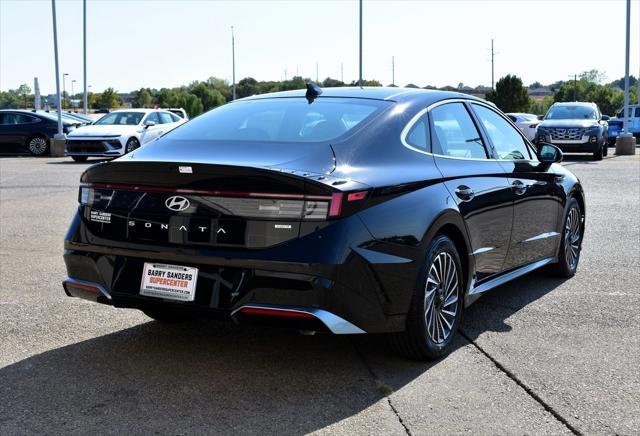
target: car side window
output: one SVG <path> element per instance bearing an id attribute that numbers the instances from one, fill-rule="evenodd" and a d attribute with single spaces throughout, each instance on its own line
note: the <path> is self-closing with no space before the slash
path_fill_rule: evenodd
<path id="1" fill-rule="evenodd" d="M 147 122 L 151 121 L 157 124 L 160 124 L 160 120 L 157 112 L 153 112 L 149 114 L 146 119 L 145 122 Z"/>
<path id="2" fill-rule="evenodd" d="M 635 109 L 635 117 L 640 118 L 640 107 L 639 107 Z"/>
<path id="3" fill-rule="evenodd" d="M 177 122 L 181 120 L 182 118 L 175 114 L 171 113 L 170 114 L 171 119 L 172 117 L 172 122 Z"/>
<path id="4" fill-rule="evenodd" d="M 422 151 L 430 152 L 430 137 L 429 122 L 427 114 L 423 114 L 413 125 L 407 134 L 405 138 L 406 143 Z"/>
<path id="5" fill-rule="evenodd" d="M 158 114 L 160 121 L 161 124 L 166 124 L 174 122 L 171 117 L 169 113 L 165 112 L 159 112 Z"/>
<path id="6" fill-rule="evenodd" d="M 461 158 L 488 159 L 485 147 L 481 137 L 471 117 L 463 103 L 449 103 L 435 107 L 430 111 L 431 117 L 433 137 L 432 152 L 439 155 Z"/>
<path id="7" fill-rule="evenodd" d="M 499 159 L 508 160 L 530 160 L 531 156 L 524 139 L 517 130 L 496 112 L 484 106 L 473 104 L 473 108 L 485 129 L 491 141 L 497 152 Z"/>

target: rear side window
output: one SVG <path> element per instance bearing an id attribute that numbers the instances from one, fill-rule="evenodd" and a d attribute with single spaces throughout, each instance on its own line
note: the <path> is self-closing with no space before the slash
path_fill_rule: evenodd
<path id="1" fill-rule="evenodd" d="M 427 114 L 424 114 L 415 122 L 407 134 L 405 138 L 406 143 L 413 147 L 418 149 L 422 151 L 430 151 L 430 140 L 429 123 Z"/>
<path id="2" fill-rule="evenodd" d="M 527 147 L 523 138 L 517 130 L 496 112 L 483 106 L 473 104 L 474 110 L 478 116 L 499 156 L 499 159 L 510 160 L 522 160 L 531 158 Z"/>
<path id="3" fill-rule="evenodd" d="M 431 117 L 433 125 L 433 134 L 434 142 L 432 146 L 434 154 L 460 158 L 464 158 L 487 159 L 487 154 L 480 135 L 465 106 L 461 103 L 450 103 L 435 107 L 431 111 Z"/>
<path id="4" fill-rule="evenodd" d="M 310 105 L 305 98 L 277 98 L 240 101 L 221 106 L 202 115 L 168 134 L 171 139 L 180 140 L 258 141 L 263 142 L 308 142 L 331 141 L 354 129 L 393 103 L 385 101 L 367 99 L 319 97 Z"/>
<path id="5" fill-rule="evenodd" d="M 145 124 L 147 122 L 153 122 L 157 124 L 160 124 L 160 120 L 157 112 L 153 112 L 149 114 L 145 120 Z"/>

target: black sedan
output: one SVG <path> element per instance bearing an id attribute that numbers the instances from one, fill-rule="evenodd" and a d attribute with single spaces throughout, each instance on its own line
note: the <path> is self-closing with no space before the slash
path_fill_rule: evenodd
<path id="1" fill-rule="evenodd" d="M 36 112 L 25 110 L 0 110 L 0 153 L 23 153 L 28 152 L 35 156 L 41 156 L 49 153 L 49 144 L 51 140 L 57 132 L 57 120 L 56 116 L 42 111 Z M 75 122 L 65 119 L 63 122 L 63 132 L 67 133 L 78 126 L 83 125 L 80 121 Z"/>
<path id="2" fill-rule="evenodd" d="M 78 210 L 66 237 L 64 258 L 69 276 L 64 282 L 65 293 L 118 307 L 137 308 L 158 321 L 176 321 L 199 315 L 282 325 L 308 331 L 328 331 L 338 334 L 387 333 L 393 346 L 403 354 L 419 359 L 436 359 L 449 351 L 464 309 L 486 291 L 540 267 L 569 278 L 577 271 L 584 228 L 585 202 L 582 187 L 574 175 L 559 164 L 563 153 L 552 145 L 542 145 L 539 153 L 504 114 L 480 99 L 457 93 L 395 88 L 340 88 L 323 90 L 311 84 L 307 90 L 254 96 L 214 109 L 120 159 L 90 167 L 81 177 Z"/>

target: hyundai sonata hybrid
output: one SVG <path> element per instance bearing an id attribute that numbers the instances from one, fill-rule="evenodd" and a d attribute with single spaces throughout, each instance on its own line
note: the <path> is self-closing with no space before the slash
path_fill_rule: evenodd
<path id="1" fill-rule="evenodd" d="M 309 83 L 308 89 L 254 96 L 218 107 L 123 157 L 88 168 L 81 177 L 78 208 L 66 236 L 64 258 L 69 276 L 62 283 L 67 294 L 122 308 L 137 308 L 158 321 L 173 322 L 196 316 L 220 317 L 238 322 L 269 323 L 307 331 L 327 331 L 337 334 L 386 333 L 393 347 L 405 355 L 420 359 L 437 359 L 449 351 L 464 309 L 486 291 L 538 268 L 567 277 L 574 275 L 579 260 L 585 220 L 585 197 L 577 177 L 559 164 L 563 153 L 553 145 L 541 145 L 539 153 L 505 115 L 483 100 L 459 93 L 395 88 L 321 88 Z"/>

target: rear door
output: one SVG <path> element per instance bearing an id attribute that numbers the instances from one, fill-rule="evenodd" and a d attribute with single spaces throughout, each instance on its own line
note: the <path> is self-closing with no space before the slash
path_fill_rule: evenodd
<path id="1" fill-rule="evenodd" d="M 513 219 L 511 189 L 504 169 L 491 155 L 479 131 L 464 102 L 451 102 L 432 107 L 429 113 L 432 135 L 432 151 L 437 166 L 444 178 L 444 182 L 464 218 L 470 239 L 470 243 L 476 267 L 476 280 L 482 280 L 501 272 L 508 249 Z"/>
<path id="2" fill-rule="evenodd" d="M 503 116 L 493 109 L 485 105 L 474 103 L 471 106 L 492 147 L 495 156 L 508 175 L 511 191 L 510 195 L 514 206 L 513 229 L 508 254 L 505 261 L 504 271 L 555 255 L 560 236 L 558 220 L 562 210 L 563 192 L 558 175 L 553 172 L 554 165 L 540 163 L 520 132 L 509 123 Z"/>
<path id="3" fill-rule="evenodd" d="M 0 151 L 8 153 L 25 152 L 26 150 L 25 144 L 28 136 L 30 135 L 33 118 L 19 113 L 11 112 L 7 112 L 0 114 L 0 139 L 1 149 Z"/>
<path id="4" fill-rule="evenodd" d="M 140 144 L 142 145 L 160 136 L 163 129 L 164 128 L 161 124 L 160 119 L 157 112 L 151 112 L 143 119 L 142 123 L 150 122 L 150 121 L 156 124 L 152 126 L 146 126 L 144 127 L 140 136 Z"/>

